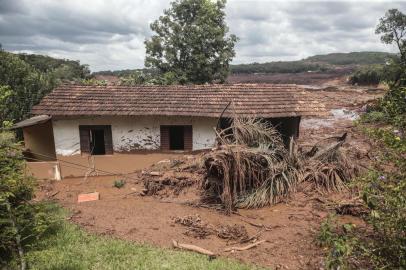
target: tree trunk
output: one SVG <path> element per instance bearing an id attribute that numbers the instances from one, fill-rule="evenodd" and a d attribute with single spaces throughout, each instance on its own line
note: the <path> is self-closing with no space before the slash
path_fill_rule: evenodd
<path id="1" fill-rule="evenodd" d="M 18 229 L 14 216 L 11 217 L 12 224 L 16 232 L 15 239 L 16 244 L 20 261 L 20 270 L 26 270 L 26 262 L 24 256 L 24 250 L 21 241 L 21 236 Z"/>

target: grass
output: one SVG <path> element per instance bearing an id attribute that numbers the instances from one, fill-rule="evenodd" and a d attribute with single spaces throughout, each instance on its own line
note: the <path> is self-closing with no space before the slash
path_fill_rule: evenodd
<path id="1" fill-rule="evenodd" d="M 189 252 L 157 248 L 152 246 L 137 244 L 121 240 L 106 236 L 100 236 L 87 233 L 74 224 L 64 221 L 57 231 L 46 239 L 40 242 L 37 248 L 27 253 L 27 261 L 30 269 L 52 270 L 66 270 L 95 269 L 99 270 L 106 269 L 146 269 L 150 270 L 157 269 L 233 269 L 237 270 L 250 269 L 258 269 L 257 267 L 244 264 L 225 258 L 210 260 L 205 256 Z"/>

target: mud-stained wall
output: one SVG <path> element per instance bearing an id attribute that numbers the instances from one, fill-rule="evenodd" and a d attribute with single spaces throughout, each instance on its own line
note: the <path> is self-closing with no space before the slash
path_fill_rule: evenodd
<path id="1" fill-rule="evenodd" d="M 88 117 L 71 119 L 65 118 L 53 119 L 53 127 L 55 142 L 56 154 L 66 156 L 80 154 L 79 125 L 111 125 L 112 129 L 113 148 L 115 152 L 129 152 L 139 150 L 159 150 L 160 146 L 160 125 L 192 125 L 193 129 L 193 150 L 199 150 L 213 147 L 215 140 L 215 134 L 213 129 L 216 124 L 216 118 L 192 117 L 114 117 Z"/>
<path id="2" fill-rule="evenodd" d="M 23 128 L 23 134 L 24 138 L 25 148 L 28 152 L 26 154 L 28 158 L 32 158 L 35 160 L 55 160 L 56 157 L 53 132 L 52 123 L 53 122 L 49 121 L 44 123 L 26 127 Z"/>

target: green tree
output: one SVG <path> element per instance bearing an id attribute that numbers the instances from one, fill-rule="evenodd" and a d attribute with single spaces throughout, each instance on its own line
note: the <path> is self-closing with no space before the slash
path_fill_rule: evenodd
<path id="1" fill-rule="evenodd" d="M 386 44 L 395 44 L 399 52 L 399 58 L 390 59 L 390 64 L 386 67 L 385 78 L 387 82 L 391 85 L 396 86 L 405 85 L 406 83 L 405 73 L 406 69 L 406 15 L 400 11 L 396 9 L 391 9 L 386 12 L 385 16 L 380 19 L 379 23 L 376 28 L 375 33 L 381 35 L 381 41 Z"/>
<path id="2" fill-rule="evenodd" d="M 172 78 L 177 83 L 195 83 L 199 84 L 210 83 L 215 81 L 224 82 L 229 72 L 229 64 L 235 55 L 234 47 L 237 40 L 235 35 L 228 35 L 229 30 L 225 21 L 225 8 L 226 0 L 175 0 L 159 19 L 152 23 L 150 27 L 156 34 L 149 39 L 145 41 L 146 49 L 146 58 L 145 63 L 146 67 L 152 67 L 157 69 L 164 74 L 166 78 Z"/>
<path id="3" fill-rule="evenodd" d="M 0 51 L 0 99 L 2 103 L 0 107 L 0 123 L 7 120 L 10 121 L 18 121 L 28 116 L 31 108 L 35 104 L 57 84 L 48 74 L 41 73 L 14 54 L 4 51 Z"/>

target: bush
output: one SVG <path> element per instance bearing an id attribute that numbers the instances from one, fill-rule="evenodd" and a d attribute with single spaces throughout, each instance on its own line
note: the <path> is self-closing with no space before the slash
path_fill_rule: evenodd
<path id="1" fill-rule="evenodd" d="M 324 245 L 330 248 L 326 261 L 329 269 L 336 269 L 340 266 L 346 268 L 359 268 L 360 263 L 368 269 L 406 269 L 406 160 L 404 156 L 406 152 L 406 138 L 401 136 L 398 131 L 391 128 L 365 128 L 364 132 L 380 144 L 381 154 L 369 172 L 360 178 L 355 183 L 370 214 L 364 218 L 367 225 L 367 229 L 354 228 L 350 230 L 341 230 L 336 226 L 331 225 L 331 220 L 326 221 L 321 227 L 318 240 Z"/>
<path id="2" fill-rule="evenodd" d="M 349 78 L 349 82 L 354 85 L 356 84 L 359 85 L 376 85 L 380 83 L 383 79 L 384 78 L 383 71 L 383 67 L 379 65 L 375 65 L 373 66 L 369 66 L 361 68 L 355 71 Z"/>
<path id="3" fill-rule="evenodd" d="M 55 220 L 48 213 L 48 205 L 41 203 L 37 203 L 31 202 L 34 196 L 35 180 L 31 177 L 27 176 L 24 171 L 24 161 L 19 145 L 15 143 L 13 134 L 6 132 L 0 132 L 0 266 L 7 264 L 15 258 L 18 258 L 19 264 L 21 269 L 26 269 L 25 256 L 25 251 L 33 246 L 40 237 L 48 230 Z"/>
<path id="4" fill-rule="evenodd" d="M 317 242 L 323 247 L 327 247 L 330 249 L 326 259 L 326 265 L 327 269 L 338 269 L 342 268 L 346 269 L 351 268 L 352 264 L 352 257 L 354 249 L 356 245 L 356 239 L 352 233 L 355 225 L 351 224 L 345 224 L 341 226 L 336 225 L 336 223 L 333 217 L 330 216 L 321 224 L 320 231 L 317 237 Z"/>
<path id="5" fill-rule="evenodd" d="M 118 188 L 122 188 L 125 184 L 126 183 L 125 180 L 122 179 L 114 181 L 114 187 Z"/>

